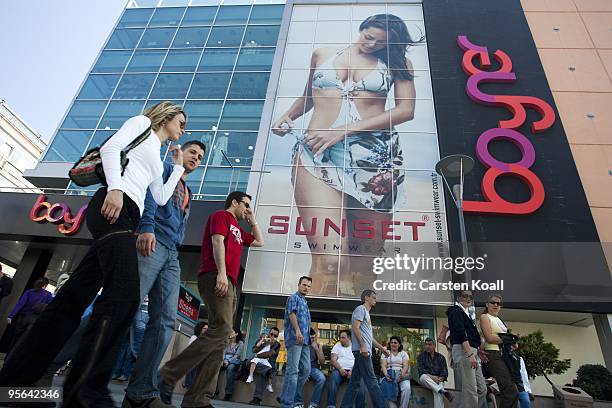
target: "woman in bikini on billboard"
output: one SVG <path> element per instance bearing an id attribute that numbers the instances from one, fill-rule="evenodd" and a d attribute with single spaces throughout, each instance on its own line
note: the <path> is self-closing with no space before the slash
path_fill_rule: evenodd
<path id="1" fill-rule="evenodd" d="M 412 63 L 405 56 L 408 47 L 422 40 L 413 41 L 404 22 L 399 17 L 389 14 L 378 14 L 367 18 L 359 25 L 359 37 L 353 44 L 341 49 L 322 47 L 312 53 L 308 80 L 302 97 L 298 98 L 284 114 L 272 124 L 272 133 L 281 136 L 291 133 L 298 139 L 293 149 L 293 180 L 295 201 L 306 230 L 310 229 L 312 219 L 317 217 L 317 235 L 307 236 L 312 256 L 310 275 L 313 279 L 313 294 L 335 295 L 339 272 L 347 280 L 349 271 L 360 271 L 361 279 L 352 276 L 353 284 L 341 283 L 339 295 L 355 295 L 371 280 L 372 256 L 381 256 L 385 241 L 380 226 L 392 220 L 392 208 L 397 195 L 397 188 L 404 180 L 402 173 L 403 158 L 398 135 L 394 130 L 395 125 L 411 120 L 414 115 L 416 94 L 413 79 Z M 312 110 L 312 117 L 305 131 L 293 130 L 293 121 Z M 341 229 L 347 229 L 339 242 L 337 233 L 329 227 L 327 237 L 324 233 L 323 220 L 329 220 Z M 394 106 L 386 110 L 387 96 L 393 87 L 394 93 Z M 367 257 L 343 257 L 339 262 L 338 253 L 345 255 L 364 255 Z"/>

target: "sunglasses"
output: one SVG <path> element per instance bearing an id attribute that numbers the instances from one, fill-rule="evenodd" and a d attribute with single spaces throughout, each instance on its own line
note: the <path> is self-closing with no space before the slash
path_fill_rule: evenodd
<path id="1" fill-rule="evenodd" d="M 503 304 L 500 300 L 500 302 L 494 301 L 489 301 L 488 303 L 492 305 L 503 306 Z"/>
<path id="2" fill-rule="evenodd" d="M 244 204 L 247 209 L 251 208 L 250 207 L 250 204 L 248 203 L 249 202 L 239 201 Z"/>
<path id="3" fill-rule="evenodd" d="M 273 333 L 269 333 L 269 336 L 273 337 L 277 337 L 277 334 Z"/>

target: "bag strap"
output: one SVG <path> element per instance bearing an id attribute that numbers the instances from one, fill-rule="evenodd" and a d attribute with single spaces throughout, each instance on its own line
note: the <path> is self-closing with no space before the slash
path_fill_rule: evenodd
<path id="1" fill-rule="evenodd" d="M 150 136 L 151 132 L 151 126 L 150 126 L 132 141 L 124 150 L 126 154 L 131 150 L 138 146 L 139 145 Z"/>

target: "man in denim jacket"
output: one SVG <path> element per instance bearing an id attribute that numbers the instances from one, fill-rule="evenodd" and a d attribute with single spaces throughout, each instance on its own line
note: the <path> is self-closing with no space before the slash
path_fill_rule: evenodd
<path id="1" fill-rule="evenodd" d="M 145 202 L 145 209 L 141 218 L 137 242 L 139 266 L 140 288 L 141 299 L 148 295 L 149 299 L 149 318 L 145 331 L 144 340 L 133 370 L 123 403 L 122 408 L 143 407 L 168 407 L 159 400 L 158 379 L 158 368 L 174 331 L 180 283 L 180 266 L 178 258 L 178 248 L 183 240 L 191 202 L 190 192 L 185 181 L 187 175 L 197 169 L 205 154 L 205 145 L 198 141 L 188 141 L 182 146 L 183 156 L 184 175 L 177 185 L 172 198 L 163 206 L 158 206 L 148 190 Z M 164 180 L 171 174 L 173 165 L 164 162 Z"/>

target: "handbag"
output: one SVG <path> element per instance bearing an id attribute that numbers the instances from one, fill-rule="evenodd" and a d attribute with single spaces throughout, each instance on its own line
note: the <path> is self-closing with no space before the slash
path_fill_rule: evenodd
<path id="1" fill-rule="evenodd" d="M 106 178 L 104 172 L 100 150 L 103 145 L 115 135 L 108 137 L 100 146 L 88 150 L 74 165 L 68 172 L 69 178 L 77 185 L 81 187 L 89 186 L 97 184 L 102 184 L 107 186 Z M 121 174 L 122 176 L 129 161 L 127 155 L 130 151 L 139 145 L 151 135 L 151 127 L 149 126 L 146 130 L 139 135 L 127 146 L 120 153 Z"/>

